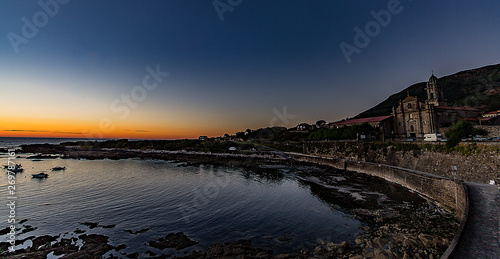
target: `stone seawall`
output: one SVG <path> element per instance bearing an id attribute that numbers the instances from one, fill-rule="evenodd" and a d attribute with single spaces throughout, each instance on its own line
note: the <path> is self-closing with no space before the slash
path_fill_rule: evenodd
<path id="1" fill-rule="evenodd" d="M 358 172 L 379 177 L 391 182 L 399 184 L 417 192 L 435 201 L 446 209 L 454 211 L 457 219 L 461 223 L 451 244 L 441 257 L 441 259 L 451 258 L 460 239 L 467 221 L 469 206 L 469 202 L 467 188 L 460 182 L 454 181 L 448 178 L 404 168 L 367 162 L 355 161 L 339 158 L 325 157 L 288 152 L 287 155 L 291 158 L 295 160 L 314 163 L 331 166 L 338 169 Z"/>
<path id="2" fill-rule="evenodd" d="M 436 201 L 443 207 L 456 212 L 456 216 L 459 221 L 463 219 L 467 201 L 466 191 L 462 183 L 443 177 L 413 170 L 404 168 L 367 162 L 355 161 L 338 158 L 323 157 L 296 153 L 286 153 L 287 155 L 296 160 L 331 166 L 338 169 L 360 172 L 370 175 L 379 177 L 391 182 L 397 183 L 426 196 Z"/>
<path id="3" fill-rule="evenodd" d="M 461 144 L 462 153 L 457 152 L 449 153 L 433 151 L 432 147 L 440 144 L 432 143 L 379 143 L 357 142 L 322 141 L 324 142 L 309 142 L 304 144 L 304 149 L 303 153 L 329 157 L 339 157 L 346 158 L 350 160 L 369 162 L 394 166 L 430 173 L 444 177 L 473 182 L 488 183 L 493 180 L 500 183 L 500 155 L 498 142 L 467 144 Z M 458 171 L 452 171 L 452 167 L 456 167 Z M 400 150 L 405 148 L 409 150 Z"/>

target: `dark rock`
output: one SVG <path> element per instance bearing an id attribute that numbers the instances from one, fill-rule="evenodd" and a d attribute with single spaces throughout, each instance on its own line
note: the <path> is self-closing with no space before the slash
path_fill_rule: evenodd
<path id="1" fill-rule="evenodd" d="M 135 231 L 128 229 L 123 230 L 127 232 L 128 232 L 128 233 L 136 235 L 137 234 L 146 232 L 150 230 L 150 228 L 146 228 L 136 231 Z"/>
<path id="2" fill-rule="evenodd" d="M 79 256 L 85 256 L 85 258 L 97 258 L 101 257 L 113 248 L 112 246 L 108 244 L 109 237 L 101 235 L 94 234 L 88 235 L 84 234 L 79 237 L 85 242 L 77 254 Z M 75 258 L 72 255 L 71 258 Z"/>
<path id="3" fill-rule="evenodd" d="M 85 231 L 78 228 L 73 232 L 76 234 L 81 234 L 85 232 Z"/>
<path id="4" fill-rule="evenodd" d="M 112 224 L 110 225 L 102 225 L 99 227 L 106 228 L 113 228 L 117 225 L 116 224 Z"/>
<path id="5" fill-rule="evenodd" d="M 97 222 L 82 222 L 84 223 L 79 223 L 86 226 L 90 228 L 91 229 L 95 228 L 99 226 L 99 223 Z"/>
<path id="6" fill-rule="evenodd" d="M 139 253 L 134 253 L 126 255 L 128 259 L 129 258 L 135 259 L 139 257 Z"/>
<path id="7" fill-rule="evenodd" d="M 198 242 L 190 240 L 184 233 L 180 232 L 176 233 L 171 233 L 167 234 L 164 238 L 161 238 L 156 241 L 150 241 L 149 244 L 152 247 L 157 248 L 162 250 L 166 248 L 174 248 L 177 250 L 181 250 L 188 247 L 192 246 L 198 243 Z"/>
<path id="8" fill-rule="evenodd" d="M 50 245 L 50 243 L 53 241 L 57 240 L 57 237 L 55 236 L 51 236 L 45 235 L 36 238 L 32 241 L 33 243 L 32 247 L 38 250 L 39 247 L 43 245 L 51 246 Z"/>
<path id="9" fill-rule="evenodd" d="M 28 225 L 24 225 L 26 226 L 22 226 L 24 227 L 20 233 L 18 233 L 18 235 L 26 233 L 33 231 L 37 229 L 37 227 L 35 227 Z"/>
<path id="10" fill-rule="evenodd" d="M 241 240 L 233 242 L 229 242 L 222 244 L 215 244 L 211 245 L 209 249 L 205 253 L 203 258 L 249 258 L 271 258 L 273 252 L 270 250 L 252 247 L 250 240 Z"/>
<path id="11" fill-rule="evenodd" d="M 124 244 L 120 244 L 122 245 L 119 245 L 116 247 L 115 248 L 116 251 L 119 251 L 125 249 L 127 246 Z"/>
<path id="12" fill-rule="evenodd" d="M 0 235 L 4 235 L 10 232 L 11 231 L 10 227 L 7 227 L 1 230 L 0 231 Z"/>

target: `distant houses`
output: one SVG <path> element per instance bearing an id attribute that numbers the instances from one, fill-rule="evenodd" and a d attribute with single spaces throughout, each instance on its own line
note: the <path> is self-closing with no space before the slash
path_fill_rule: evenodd
<path id="1" fill-rule="evenodd" d="M 306 123 L 299 123 L 301 124 L 297 125 L 297 130 L 300 131 L 307 131 L 312 129 L 313 127 L 313 126 Z"/>
<path id="2" fill-rule="evenodd" d="M 354 119 L 350 119 L 338 122 L 328 124 L 328 128 L 338 128 L 346 126 L 351 126 L 358 125 L 367 124 L 374 128 L 377 131 L 374 137 L 380 139 L 393 138 L 393 126 L 394 122 L 393 120 L 393 116 L 389 115 L 387 116 L 381 116 L 365 118 Z"/>
<path id="3" fill-rule="evenodd" d="M 500 110 L 495 111 L 489 112 L 483 115 L 484 118 L 490 118 L 499 117 L 500 115 Z"/>
<path id="4" fill-rule="evenodd" d="M 500 125 L 500 110 L 495 111 L 489 112 L 483 115 L 478 121 L 480 125 Z"/>

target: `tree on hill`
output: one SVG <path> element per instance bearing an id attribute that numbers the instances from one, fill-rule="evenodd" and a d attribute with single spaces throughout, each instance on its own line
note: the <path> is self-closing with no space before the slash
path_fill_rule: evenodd
<path id="1" fill-rule="evenodd" d="M 320 127 L 319 128 L 325 125 L 326 123 L 326 121 L 324 120 L 319 120 L 316 122 L 316 126 Z"/>

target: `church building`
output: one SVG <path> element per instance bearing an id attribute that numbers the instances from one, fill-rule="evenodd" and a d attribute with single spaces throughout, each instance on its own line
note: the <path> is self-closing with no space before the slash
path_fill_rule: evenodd
<path id="1" fill-rule="evenodd" d="M 422 100 L 408 94 L 406 98 L 400 100 L 397 106 L 393 108 L 392 115 L 394 119 L 394 133 L 395 137 L 406 138 L 424 138 L 424 134 L 435 133 L 445 133 L 448 127 L 453 123 L 462 119 L 477 118 L 480 116 L 480 112 L 476 109 L 468 107 L 452 107 L 448 106 L 443 90 L 439 84 L 437 76 L 432 75 L 426 84 L 427 100 Z"/>

